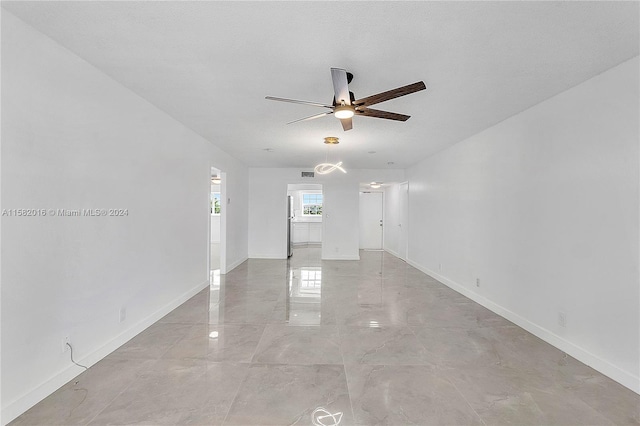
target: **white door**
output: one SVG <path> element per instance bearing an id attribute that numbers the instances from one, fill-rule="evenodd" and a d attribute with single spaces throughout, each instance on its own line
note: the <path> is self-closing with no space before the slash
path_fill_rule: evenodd
<path id="1" fill-rule="evenodd" d="M 408 231 L 408 182 L 404 182 L 399 185 L 399 197 L 398 208 L 399 228 L 398 253 L 400 258 L 407 261 Z"/>
<path id="2" fill-rule="evenodd" d="M 360 213 L 360 249 L 382 249 L 382 243 L 383 229 L 382 225 L 383 215 L 383 194 L 380 192 L 365 193 L 363 191 L 360 195 L 360 203 L 359 207 Z"/>

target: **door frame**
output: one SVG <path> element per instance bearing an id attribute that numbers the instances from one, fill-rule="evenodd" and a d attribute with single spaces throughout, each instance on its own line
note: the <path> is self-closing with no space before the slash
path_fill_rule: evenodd
<path id="1" fill-rule="evenodd" d="M 360 198 L 362 194 L 381 194 L 380 205 L 380 215 L 381 219 L 380 226 L 381 230 L 380 243 L 380 249 L 369 249 L 361 247 L 362 240 L 359 241 L 359 249 L 370 250 L 384 250 L 384 227 L 385 219 L 384 210 L 385 202 L 385 195 L 384 191 L 359 191 L 359 207 L 361 207 Z M 362 228 L 361 217 L 359 217 L 359 229 L 361 232 Z"/>
<path id="2" fill-rule="evenodd" d="M 312 193 L 315 191 L 319 191 L 323 198 L 323 214 L 321 218 L 321 231 L 320 248 L 322 249 L 324 242 L 325 229 L 324 229 L 326 221 L 325 218 L 325 189 L 323 183 L 313 182 L 308 183 L 306 182 L 289 182 L 284 186 L 285 192 L 285 197 L 283 197 L 285 205 L 285 213 L 287 208 L 287 198 L 290 191 L 299 191 L 301 193 L 308 191 Z M 300 205 L 301 200 L 298 199 L 296 203 L 296 196 L 294 196 L 293 203 L 294 216 L 295 216 L 295 212 Z M 287 255 L 288 249 L 288 241 L 286 241 L 286 231 L 285 234 L 285 254 L 285 259 L 289 257 Z M 291 237 L 293 240 L 293 230 L 291 230 Z"/>
<path id="3" fill-rule="evenodd" d="M 399 248 L 398 257 L 406 262 L 408 258 L 408 247 L 409 225 L 408 215 L 409 211 L 409 181 L 398 183 L 399 204 L 398 202 L 398 217 L 400 224 L 400 231 L 398 235 L 398 250 Z"/>
<path id="4" fill-rule="evenodd" d="M 220 274 L 227 274 L 226 249 L 226 238 L 227 206 L 227 174 L 223 171 L 214 165 L 209 165 L 208 182 L 208 192 L 207 194 L 209 201 L 211 196 L 211 185 L 212 169 L 218 170 L 221 179 L 220 190 L 220 244 L 219 252 L 220 254 Z M 207 276 L 210 277 L 211 267 L 211 215 L 209 205 L 207 208 L 207 263 Z"/>

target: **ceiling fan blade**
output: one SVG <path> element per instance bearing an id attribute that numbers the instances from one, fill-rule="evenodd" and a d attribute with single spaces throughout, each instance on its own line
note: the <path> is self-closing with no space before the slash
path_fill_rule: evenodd
<path id="1" fill-rule="evenodd" d="M 348 87 L 348 83 L 347 74 L 346 70 L 342 69 L 335 68 L 331 68 L 331 72 L 334 89 L 336 105 L 341 105 L 343 101 L 345 105 L 351 105 L 351 100 Z"/>
<path id="2" fill-rule="evenodd" d="M 366 108 L 364 107 L 360 107 L 356 110 L 356 114 L 359 115 L 377 118 L 389 119 L 399 121 L 407 121 L 410 117 L 410 116 L 402 114 L 384 111 Z"/>
<path id="3" fill-rule="evenodd" d="M 274 97 L 270 96 L 266 96 L 265 99 L 270 100 L 286 102 L 293 103 L 308 105 L 313 106 L 323 107 L 333 109 L 333 107 L 331 106 L 315 102 L 304 101 L 300 100 L 295 100 L 291 99 Z"/>
<path id="4" fill-rule="evenodd" d="M 297 120 L 287 123 L 288 124 L 296 123 L 298 122 L 311 120 L 323 117 L 324 116 L 329 115 L 333 113 L 334 112 L 331 111 L 327 112 L 311 116 Z"/>
<path id="5" fill-rule="evenodd" d="M 354 101 L 354 106 L 367 106 L 386 101 L 392 99 L 410 94 L 419 91 L 426 89 L 426 86 L 423 81 L 415 83 L 370 96 Z"/>
<path id="6" fill-rule="evenodd" d="M 343 119 L 340 119 L 344 132 L 345 131 L 351 130 L 353 126 L 352 125 L 352 118 L 347 118 Z"/>

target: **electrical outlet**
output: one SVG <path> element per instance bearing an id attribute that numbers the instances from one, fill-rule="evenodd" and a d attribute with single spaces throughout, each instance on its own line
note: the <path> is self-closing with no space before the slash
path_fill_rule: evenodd
<path id="1" fill-rule="evenodd" d="M 70 337 L 67 335 L 62 338 L 62 353 L 64 353 L 71 350 L 69 345 L 71 345 Z"/>
<path id="2" fill-rule="evenodd" d="M 119 311 L 119 322 L 121 323 L 125 321 L 126 320 L 126 316 L 127 312 L 126 311 L 126 307 L 122 307 Z"/>
<path id="3" fill-rule="evenodd" d="M 567 318 L 566 317 L 566 313 L 565 313 L 561 311 L 559 312 L 558 313 L 558 325 L 562 327 L 566 327 L 566 322 Z"/>
<path id="4" fill-rule="evenodd" d="M 476 280 L 476 287 L 480 287 L 480 280 L 478 277 Z"/>

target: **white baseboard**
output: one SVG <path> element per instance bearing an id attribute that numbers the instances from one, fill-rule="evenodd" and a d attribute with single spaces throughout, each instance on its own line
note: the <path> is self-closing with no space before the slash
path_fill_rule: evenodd
<path id="1" fill-rule="evenodd" d="M 338 256 L 322 257 L 321 261 L 322 260 L 360 260 L 360 257 L 358 256 L 350 256 L 346 255 L 344 256 Z"/>
<path id="2" fill-rule="evenodd" d="M 407 263 L 451 288 L 461 294 L 503 317 L 569 355 L 635 392 L 640 394 L 640 377 L 634 375 L 601 358 L 585 349 L 509 310 L 474 292 L 454 281 L 408 259 Z"/>
<path id="3" fill-rule="evenodd" d="M 257 259 L 278 260 L 286 260 L 287 258 L 288 257 L 282 255 L 268 254 L 251 254 L 247 257 L 250 259 Z"/>
<path id="4" fill-rule="evenodd" d="M 399 255 L 399 254 L 392 250 L 387 248 L 384 248 L 384 252 L 385 251 L 394 256 L 402 260 L 403 260 Z"/>
<path id="5" fill-rule="evenodd" d="M 227 265 L 227 268 L 226 273 L 228 273 L 243 263 L 249 258 L 247 257 L 243 257 L 232 263 Z"/>
<path id="6" fill-rule="evenodd" d="M 98 362 L 140 333 L 209 285 L 209 280 L 199 284 L 150 315 L 132 326 L 102 346 L 76 361 L 80 364 L 90 367 Z M 3 408 L 0 417 L 3 426 L 10 422 L 83 372 L 82 368 L 75 365 L 71 365 L 20 397 Z"/>

